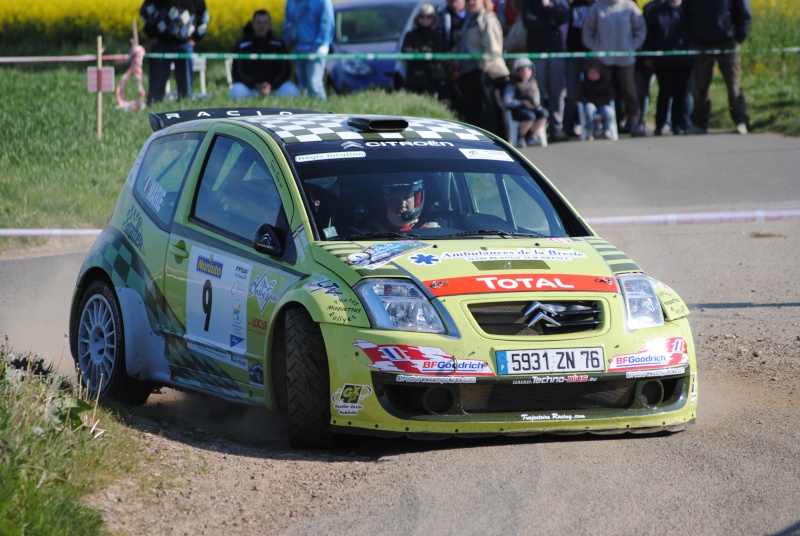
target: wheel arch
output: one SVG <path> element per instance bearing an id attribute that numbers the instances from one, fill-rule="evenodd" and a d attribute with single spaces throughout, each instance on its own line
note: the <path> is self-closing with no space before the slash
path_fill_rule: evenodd
<path id="1" fill-rule="evenodd" d="M 80 305 L 84 291 L 94 282 L 100 280 L 105 280 L 116 294 L 111 278 L 107 272 L 99 267 L 95 266 L 88 269 L 80 275 L 75 288 L 70 308 L 69 325 L 68 331 L 69 337 L 70 352 L 74 358 L 77 354 L 77 341 L 75 336 L 77 324 L 80 314 Z"/>

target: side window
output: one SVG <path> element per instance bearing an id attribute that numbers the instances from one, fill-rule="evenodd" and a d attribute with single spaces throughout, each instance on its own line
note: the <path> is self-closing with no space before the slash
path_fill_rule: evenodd
<path id="1" fill-rule="evenodd" d="M 194 218 L 218 228 L 248 243 L 253 240 L 257 228 L 265 222 L 277 226 L 281 213 L 281 201 L 274 180 L 262 158 L 255 149 L 243 142 L 230 138 L 220 136 L 214 142 L 201 179 L 195 202 Z"/>
<path id="2" fill-rule="evenodd" d="M 145 154 L 134 185 L 134 195 L 150 216 L 163 228 L 167 228 L 172 219 L 174 209 L 177 198 L 197 150 L 204 135 L 200 133 L 189 133 L 164 136 L 153 141 Z"/>

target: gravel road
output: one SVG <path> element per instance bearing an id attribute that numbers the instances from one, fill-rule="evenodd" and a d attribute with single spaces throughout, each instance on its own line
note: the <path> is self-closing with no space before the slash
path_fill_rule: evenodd
<path id="1" fill-rule="evenodd" d="M 663 227 L 597 227 L 599 233 L 635 259 L 649 274 L 672 285 L 690 306 L 700 371 L 700 406 L 696 425 L 674 435 L 501 438 L 423 442 L 406 440 L 348 439 L 338 450 L 301 452 L 289 449 L 282 418 L 267 412 L 167 390 L 151 397 L 146 407 L 131 412 L 137 442 L 130 448 L 144 451 L 152 462 L 147 473 L 119 481 L 88 498 L 86 503 L 101 509 L 112 532 L 131 535 L 346 534 L 351 535 L 395 534 L 751 534 L 800 535 L 800 222 L 783 221 Z M 800 158 L 800 141 L 770 136 L 721 135 L 563 144 L 527 151 L 539 168 L 552 177 L 584 217 L 719 210 L 800 208 L 796 171 Z M 3 274 L 13 267 L 17 286 L 32 261 L 0 261 Z M 71 254 L 34 260 L 37 265 L 77 263 Z M 66 300 L 56 288 L 46 294 L 47 306 Z M 4 275 L 0 295 L 11 301 L 16 292 L 4 287 L 10 276 Z M 19 304 L 21 310 L 44 308 L 46 303 Z"/>

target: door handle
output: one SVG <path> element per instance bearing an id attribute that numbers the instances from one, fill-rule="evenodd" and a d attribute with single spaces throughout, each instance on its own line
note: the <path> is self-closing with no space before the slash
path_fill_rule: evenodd
<path id="1" fill-rule="evenodd" d="M 188 251 L 184 248 L 183 244 L 174 244 L 169 246 L 169 250 L 174 256 L 180 259 L 184 259 L 189 255 Z"/>

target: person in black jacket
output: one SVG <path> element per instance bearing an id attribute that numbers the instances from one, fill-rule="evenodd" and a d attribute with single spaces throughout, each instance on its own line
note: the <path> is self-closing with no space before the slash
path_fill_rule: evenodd
<path id="1" fill-rule="evenodd" d="M 561 52 L 565 51 L 566 26 L 570 19 L 570 10 L 566 0 L 523 0 L 522 11 L 523 24 L 527 30 L 527 53 Z M 565 101 L 565 79 L 566 63 L 564 58 L 533 59 L 538 85 L 547 104 L 550 122 L 548 137 L 554 141 L 562 141 L 568 138 L 563 129 L 563 124 Z"/>
<path id="2" fill-rule="evenodd" d="M 579 90 L 583 71 L 585 66 L 584 58 L 566 58 L 566 94 L 564 116 L 564 129 L 573 136 L 581 136 L 582 125 L 579 124 L 577 104 L 580 98 Z M 589 52 L 588 48 L 583 44 L 582 37 L 583 23 L 590 8 L 596 0 L 570 0 L 570 17 L 566 40 L 566 51 L 571 52 Z"/>
<path id="3" fill-rule="evenodd" d="M 151 39 L 150 53 L 173 53 L 190 54 L 194 52 L 194 45 L 206 35 L 209 21 L 209 13 L 203 0 L 145 0 L 140 9 L 144 24 L 144 31 Z M 175 65 L 175 75 L 179 98 L 192 97 L 192 63 L 190 58 L 168 59 L 149 56 L 149 82 L 147 104 L 164 100 L 167 80 L 169 80 L 171 63 Z"/>
<path id="4" fill-rule="evenodd" d="M 233 99 L 254 98 L 270 95 L 281 97 L 294 97 L 299 95 L 299 90 L 296 85 L 288 80 L 291 73 L 289 62 L 283 59 L 273 60 L 253 60 L 236 58 L 233 62 L 232 69 L 232 77 L 234 82 L 229 92 L 229 97 Z M 271 16 L 267 11 L 262 9 L 255 12 L 252 19 L 245 27 L 244 38 L 237 43 L 234 52 L 241 54 L 285 54 L 287 50 L 283 42 L 273 37 L 272 31 Z"/>
<path id="5" fill-rule="evenodd" d="M 603 73 L 604 69 L 602 63 L 596 58 L 589 58 L 586 62 L 584 77 L 580 86 L 581 100 L 585 107 L 585 122 L 584 127 L 587 139 L 598 138 L 612 139 L 614 137 L 613 130 L 613 125 L 616 121 L 616 115 L 613 104 L 615 97 L 615 92 L 611 83 L 605 78 Z M 594 121 L 599 115 L 600 119 L 599 124 Z"/>
<path id="6" fill-rule="evenodd" d="M 685 107 L 692 67 L 692 57 L 675 54 L 661 57 L 653 57 L 652 62 L 659 88 L 655 118 L 656 124 L 655 135 L 661 135 L 666 124 L 671 100 L 672 130 L 674 134 L 684 134 L 688 127 L 685 116 Z M 680 50 L 685 48 L 682 36 L 679 31 L 681 0 L 668 0 L 656 4 L 644 14 L 647 26 L 647 36 L 644 47 L 645 50 L 660 51 Z"/>
<path id="7" fill-rule="evenodd" d="M 415 27 L 405 35 L 401 49 L 405 53 L 440 53 L 445 51 L 443 35 L 436 26 L 438 18 L 432 4 L 423 2 L 414 21 Z M 411 60 L 406 63 L 406 73 L 405 88 L 410 92 L 436 94 L 445 77 L 444 66 L 441 61 L 433 60 Z"/>
<path id="8" fill-rule="evenodd" d="M 695 82 L 693 111 L 691 118 L 693 124 L 692 133 L 703 133 L 707 131 L 711 110 L 710 89 L 715 61 L 717 62 L 727 87 L 730 113 L 739 134 L 747 134 L 750 121 L 746 108 L 745 98 L 740 85 L 741 69 L 739 49 L 740 45 L 748 36 L 752 21 L 752 14 L 748 0 L 683 0 L 680 19 L 681 31 L 688 45 L 702 53 L 694 57 L 694 72 Z M 721 53 L 709 53 L 713 50 L 721 50 L 726 51 Z"/>

